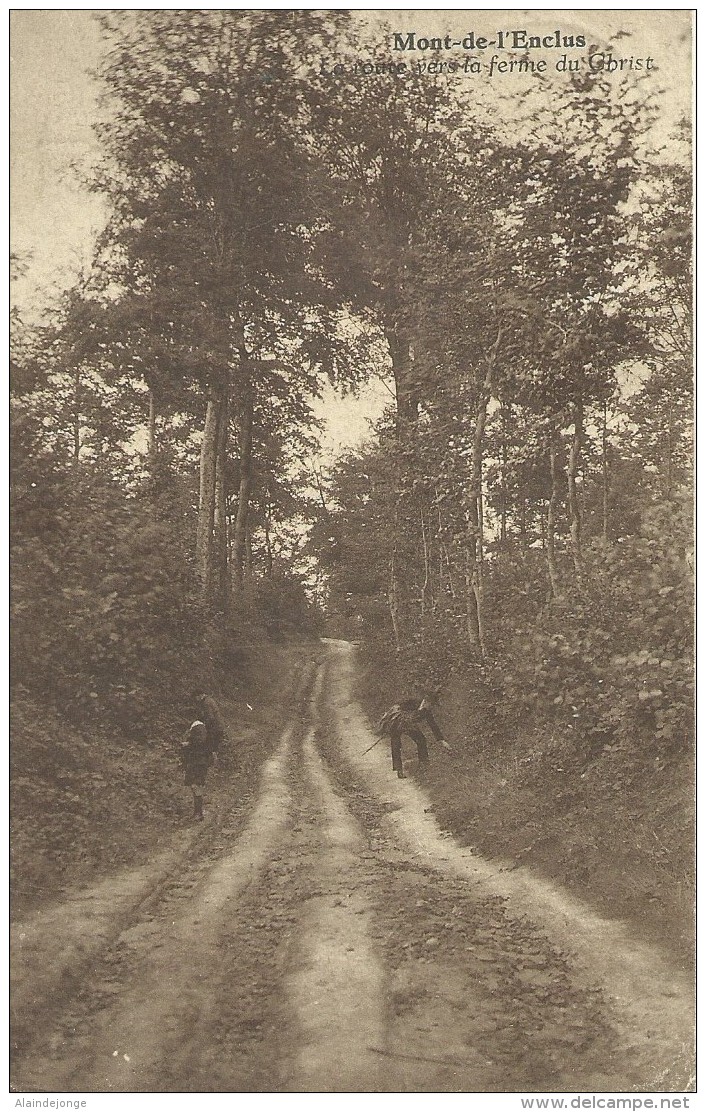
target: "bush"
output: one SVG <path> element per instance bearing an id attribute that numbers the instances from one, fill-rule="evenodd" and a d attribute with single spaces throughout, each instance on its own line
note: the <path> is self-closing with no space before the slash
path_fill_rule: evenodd
<path id="1" fill-rule="evenodd" d="M 532 629 L 515 633 L 513 659 L 506 668 L 505 687 L 507 698 L 525 709 L 556 716 L 577 726 L 585 737 L 627 743 L 646 730 L 653 734 L 656 748 L 683 745 L 693 729 L 693 679 L 692 656 L 693 588 L 687 548 L 691 525 L 690 502 L 683 499 L 675 504 L 652 507 L 646 515 L 640 534 L 611 547 L 596 546 L 586 554 L 585 571 L 579 591 L 561 606 L 545 608 Z"/>

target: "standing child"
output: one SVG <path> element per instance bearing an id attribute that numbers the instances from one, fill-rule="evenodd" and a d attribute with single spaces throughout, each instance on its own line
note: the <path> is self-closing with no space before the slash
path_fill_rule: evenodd
<path id="1" fill-rule="evenodd" d="M 213 760 L 213 753 L 209 743 L 207 728 L 203 721 L 197 720 L 192 723 L 182 744 L 180 756 L 185 775 L 185 785 L 191 787 L 194 805 L 194 819 L 203 820 L 203 798 L 207 772 Z"/>

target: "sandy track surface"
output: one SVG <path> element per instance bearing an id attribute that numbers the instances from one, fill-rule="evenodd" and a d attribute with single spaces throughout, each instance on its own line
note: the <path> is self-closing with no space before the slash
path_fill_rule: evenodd
<path id="1" fill-rule="evenodd" d="M 244 826 L 239 815 L 226 813 L 175 860 L 114 878 L 17 926 L 13 943 L 14 1091 L 160 1092 L 577 1091 L 685 1090 L 691 1089 L 692 988 L 665 955 L 524 870 L 492 865 L 463 849 L 437 827 L 421 784 L 392 777 L 383 743 L 364 754 L 375 738 L 350 692 L 356 662 L 350 644 L 329 641 L 325 660 L 303 677 L 289 723 L 274 754 L 263 766 L 259 791 Z"/>

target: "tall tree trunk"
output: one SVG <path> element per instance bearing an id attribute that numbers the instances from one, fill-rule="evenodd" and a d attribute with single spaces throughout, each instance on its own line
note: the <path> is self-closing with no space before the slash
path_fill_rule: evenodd
<path id="1" fill-rule="evenodd" d="M 486 368 L 484 378 L 478 392 L 477 410 L 474 433 L 470 487 L 470 512 L 468 516 L 468 533 L 466 549 L 466 574 L 468 629 L 471 644 L 481 660 L 485 658 L 484 577 L 483 491 L 483 467 L 485 432 L 488 407 L 494 386 L 497 356 L 503 328 L 499 327 L 495 343 L 486 358 Z"/>
<path id="2" fill-rule="evenodd" d="M 446 577 L 448 584 L 449 592 L 452 598 L 456 599 L 457 592 L 455 588 L 448 549 L 443 539 L 444 533 L 444 528 L 442 520 L 441 507 L 438 488 L 435 487 L 435 492 L 437 508 L 438 524 L 439 566 L 439 580 L 438 593 L 441 597 L 444 591 L 444 563 L 446 566 Z"/>
<path id="3" fill-rule="evenodd" d="M 670 400 L 668 410 L 667 433 L 666 442 L 667 446 L 666 455 L 666 489 L 665 493 L 667 497 L 671 497 L 673 482 L 673 443 L 674 439 L 673 420 L 673 406 Z"/>
<path id="4" fill-rule="evenodd" d="M 394 319 L 385 322 L 385 333 L 389 348 L 395 385 L 397 442 L 401 450 L 397 455 L 395 467 L 395 488 L 398 500 L 394 516 L 394 540 L 395 548 L 391 559 L 388 595 L 388 602 L 397 654 L 401 652 L 402 636 L 400 614 L 407 618 L 410 586 L 407 582 L 400 583 L 396 570 L 397 545 L 409 546 L 402 554 L 412 559 L 411 549 L 416 525 L 411 512 L 401 508 L 404 480 L 405 461 L 403 457 L 404 450 L 415 444 L 419 407 L 419 394 L 417 385 L 413 381 L 413 366 L 410 340 Z"/>
<path id="5" fill-rule="evenodd" d="M 148 464 L 150 472 L 154 473 L 157 452 L 156 433 L 156 407 L 154 391 L 150 386 L 149 391 L 148 435 Z"/>
<path id="6" fill-rule="evenodd" d="M 204 599 L 210 602 L 213 582 L 213 538 L 215 511 L 217 467 L 223 399 L 222 391 L 212 387 L 207 409 L 202 440 L 200 460 L 199 509 L 197 527 L 196 550 L 196 568 Z"/>
<path id="7" fill-rule="evenodd" d="M 78 466 L 80 455 L 81 421 L 81 371 L 80 366 L 77 362 L 74 372 L 73 392 L 72 451 L 74 466 Z"/>
<path id="8" fill-rule="evenodd" d="M 245 554 L 252 487 L 252 467 L 253 421 L 254 411 L 252 387 L 248 384 L 241 399 L 241 407 L 239 419 L 240 475 L 238 493 L 238 501 L 234 532 L 234 579 L 236 588 L 240 589 L 243 584 Z"/>
<path id="9" fill-rule="evenodd" d="M 551 485 L 551 491 L 547 506 L 546 525 L 546 544 L 545 548 L 550 585 L 550 592 L 553 599 L 560 596 L 560 582 L 557 568 L 555 544 L 556 532 L 556 514 L 558 502 L 560 496 L 559 471 L 557 456 L 557 429 L 552 419 L 549 430 L 549 454 Z"/>
<path id="10" fill-rule="evenodd" d="M 478 636 L 478 644 L 481 660 L 486 658 L 485 620 L 484 591 L 485 570 L 484 563 L 485 549 L 484 540 L 482 478 L 482 461 L 481 459 L 480 482 L 477 499 L 477 525 L 475 562 L 472 580 L 472 585 L 476 612 Z"/>
<path id="11" fill-rule="evenodd" d="M 220 608 L 226 611 L 230 594 L 228 580 L 228 543 L 227 510 L 228 498 L 227 477 L 228 425 L 228 399 L 226 395 L 222 398 L 219 422 L 215 484 L 214 509 L 214 549 L 213 553 L 214 573 L 214 596 Z"/>
<path id="12" fill-rule="evenodd" d="M 527 500 L 522 489 L 519 496 L 519 527 L 521 548 L 524 555 L 528 546 L 527 513 Z"/>
<path id="13" fill-rule="evenodd" d="M 508 404 L 503 402 L 501 410 L 501 472 L 500 476 L 501 486 L 501 507 L 500 540 L 501 550 L 505 550 L 507 543 L 507 522 L 508 500 L 507 472 L 508 462 L 507 444 L 508 430 Z"/>
<path id="14" fill-rule="evenodd" d="M 609 530 L 609 494 L 608 471 L 607 444 L 607 400 L 604 400 L 603 407 L 602 442 L 601 454 L 602 476 L 602 536 L 604 544 L 608 544 Z"/>
<path id="15" fill-rule="evenodd" d="M 401 645 L 399 621 L 399 606 L 398 587 L 395 563 L 395 555 L 393 554 L 390 561 L 388 591 L 388 604 L 393 632 L 396 652 L 398 655 L 401 650 Z"/>
<path id="16" fill-rule="evenodd" d="M 264 518 L 265 547 L 266 567 L 266 576 L 271 579 L 273 575 L 273 566 L 274 566 L 270 527 L 271 517 L 271 503 L 268 489 Z"/>
<path id="17" fill-rule="evenodd" d="M 434 596 L 431 569 L 431 563 L 430 540 L 427 536 L 423 506 L 420 509 L 420 517 L 424 572 L 424 577 L 421 590 L 421 613 L 423 617 L 427 610 L 427 600 L 429 599 L 432 612 L 434 608 Z"/>
<path id="18" fill-rule="evenodd" d="M 484 654 L 483 635 L 483 617 L 481 611 L 483 594 L 481 581 L 483 573 L 482 560 L 482 502 L 480 489 L 482 482 L 482 429 L 485 423 L 485 405 L 481 403 L 476 420 L 472 466 L 470 502 L 467 518 L 467 537 L 465 553 L 466 561 L 466 590 L 467 624 L 470 645 L 482 660 Z"/>
<path id="19" fill-rule="evenodd" d="M 464 550 L 465 566 L 465 594 L 467 634 L 471 648 L 476 655 L 481 656 L 481 635 L 476 594 L 474 590 L 475 556 L 471 546 L 471 540 L 467 539 Z"/>
<path id="20" fill-rule="evenodd" d="M 252 545 L 252 530 L 249 522 L 246 534 L 245 549 L 245 562 L 244 571 L 247 582 L 251 584 L 254 576 L 254 561 Z"/>
<path id="21" fill-rule="evenodd" d="M 583 418 L 584 414 L 583 403 L 581 399 L 576 399 L 574 403 L 573 423 L 574 427 L 571 444 L 567 474 L 568 496 L 568 504 L 570 519 L 570 537 L 572 557 L 576 573 L 580 575 L 582 568 L 582 516 L 577 487 L 577 477 L 580 464 L 581 451 L 583 438 Z"/>
<path id="22" fill-rule="evenodd" d="M 445 560 L 446 568 L 446 573 L 450 595 L 455 601 L 457 597 L 457 591 L 454 583 L 453 574 L 449 552 L 445 543 L 442 547 L 442 553 Z"/>
<path id="23" fill-rule="evenodd" d="M 239 432 L 240 476 L 238 495 L 238 502 L 234 532 L 233 558 L 234 562 L 234 583 L 237 591 L 243 588 L 250 505 L 253 483 L 253 443 L 254 391 L 252 361 L 245 344 L 241 325 L 240 339 L 238 347 L 240 368 Z"/>
<path id="24" fill-rule="evenodd" d="M 320 501 L 325 518 L 329 519 L 329 510 L 325 498 L 325 496 L 322 484 L 321 474 L 314 466 L 313 473 L 316 483 Z"/>
<path id="25" fill-rule="evenodd" d="M 391 357 L 396 397 L 396 424 L 398 440 L 404 446 L 414 435 L 418 419 L 419 407 L 419 395 L 418 386 L 413 380 L 413 366 L 409 338 L 394 326 L 386 326 L 385 331 Z"/>

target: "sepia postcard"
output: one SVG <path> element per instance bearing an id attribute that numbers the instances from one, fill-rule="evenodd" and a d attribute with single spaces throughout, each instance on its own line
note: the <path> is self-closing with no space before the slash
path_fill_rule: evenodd
<path id="1" fill-rule="evenodd" d="M 162 1107 L 303 1094 L 475 1094 L 484 1109 L 684 1109 L 694 1097 L 693 11 L 685 9 L 159 9 L 14 9 L 11 13 L 11 380 L 10 1105 L 22 1109 Z"/>

